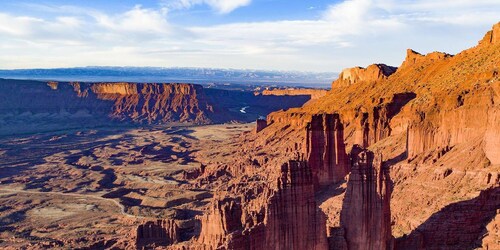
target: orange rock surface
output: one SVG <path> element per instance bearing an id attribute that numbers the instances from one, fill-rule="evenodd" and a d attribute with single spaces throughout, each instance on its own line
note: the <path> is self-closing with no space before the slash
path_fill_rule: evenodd
<path id="1" fill-rule="evenodd" d="M 236 218 L 241 213 L 241 224 L 230 228 L 226 223 L 235 217 L 216 215 L 214 220 L 204 217 L 202 227 L 235 229 L 228 232 L 218 229 L 217 240 L 203 240 L 210 238 L 201 233 L 196 243 L 211 249 L 222 246 L 232 249 L 364 249 L 463 249 L 482 248 L 487 249 L 499 242 L 497 221 L 500 205 L 500 175 L 499 148 L 500 77 L 498 71 L 500 65 L 499 22 L 477 46 L 454 55 L 436 52 L 424 55 L 408 50 L 406 59 L 398 69 L 380 65 L 345 70 L 333 84 L 333 88 L 326 96 L 309 102 L 302 107 L 272 113 L 267 118 L 268 126 L 257 134 L 253 133 L 243 137 L 239 148 L 226 157 L 223 166 L 209 160 L 203 176 L 212 180 L 201 185 L 214 186 L 223 197 L 237 197 Z"/>

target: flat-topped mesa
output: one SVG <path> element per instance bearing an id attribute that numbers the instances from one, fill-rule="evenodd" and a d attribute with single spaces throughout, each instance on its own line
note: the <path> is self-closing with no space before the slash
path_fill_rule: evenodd
<path id="1" fill-rule="evenodd" d="M 174 220 L 159 220 L 155 221 L 150 221 L 145 223 L 138 226 L 136 230 L 136 246 L 138 250 L 149 245 L 160 245 L 165 246 L 177 243 L 180 237 L 179 230 L 178 226 Z"/>
<path id="2" fill-rule="evenodd" d="M 91 87 L 92 92 L 93 92 L 98 95 L 104 95 L 108 94 L 115 95 L 129 95 L 138 94 L 137 84 L 131 83 L 96 83 L 98 84 L 93 84 Z"/>
<path id="3" fill-rule="evenodd" d="M 440 52 L 433 52 L 426 54 L 428 55 L 423 55 L 411 49 L 407 49 L 407 54 L 405 59 L 400 68 L 404 68 L 421 62 L 426 61 L 433 62 L 442 60 L 448 58 L 453 56 L 451 55 L 446 53 Z"/>
<path id="4" fill-rule="evenodd" d="M 367 68 L 357 67 L 344 69 L 339 76 L 337 80 L 332 83 L 332 88 L 339 87 L 345 87 L 362 82 L 374 82 L 379 80 L 384 79 L 396 72 L 397 68 L 383 64 L 371 64 Z"/>
<path id="5" fill-rule="evenodd" d="M 351 152 L 351 170 L 340 217 L 340 225 L 345 231 L 345 239 L 347 243 L 348 249 L 364 249 L 369 250 L 392 249 L 391 221 L 390 206 L 390 200 L 392 185 L 389 174 L 389 170 L 382 166 L 381 155 L 374 156 L 374 153 L 362 148 L 355 144 Z"/>
<path id="6" fill-rule="evenodd" d="M 313 173 L 314 183 L 316 187 L 323 187 L 342 181 L 348 172 L 348 160 L 345 149 L 344 136 L 344 130 L 343 125 L 338 114 L 320 114 L 318 115 L 313 115 L 311 121 L 307 127 L 307 137 L 306 141 L 308 165 Z"/>
<path id="7" fill-rule="evenodd" d="M 492 30 L 488 31 L 483 38 L 479 43 L 481 45 L 496 44 L 500 44 L 500 22 L 494 25 L 493 24 Z"/>
<path id="8" fill-rule="evenodd" d="M 295 88 L 277 89 L 279 88 L 275 89 L 267 89 L 262 91 L 262 95 L 266 95 L 287 96 L 292 96 L 299 95 L 310 96 L 311 100 L 318 99 L 324 96 L 328 93 L 328 90 L 318 89 Z"/>

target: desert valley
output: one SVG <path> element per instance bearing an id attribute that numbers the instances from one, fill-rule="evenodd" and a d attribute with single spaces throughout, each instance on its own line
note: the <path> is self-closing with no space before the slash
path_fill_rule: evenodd
<path id="1" fill-rule="evenodd" d="M 62 248 L 67 249 L 417 249 L 499 249 L 500 205 L 500 24 L 496 24 L 477 45 L 456 55 L 435 52 L 423 55 L 408 49 L 405 61 L 397 68 L 381 64 L 345 69 L 333 83 L 330 91 L 307 89 L 267 90 L 259 93 L 210 89 L 191 84 L 164 84 L 45 82 L 14 80 L 2 80 L 0 159 L 0 247 L 6 249 Z M 253 123 L 246 123 L 264 114 L 268 117 Z"/>
<path id="2" fill-rule="evenodd" d="M 308 1 L 270 0 L 179 0 L 123 1 L 8 0 L 0 2 L 0 249 L 17 250 L 60 249 L 283 250 L 500 250 L 500 21 L 500 3 L 496 1 L 320 0 Z"/>

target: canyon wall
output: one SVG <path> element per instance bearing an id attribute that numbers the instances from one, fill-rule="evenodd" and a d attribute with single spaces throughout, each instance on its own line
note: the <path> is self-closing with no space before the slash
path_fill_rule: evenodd
<path id="1" fill-rule="evenodd" d="M 351 170 L 343 203 L 340 218 L 340 224 L 345 232 L 345 238 L 348 249 L 362 249 L 371 250 L 392 249 L 391 219 L 390 208 L 390 201 L 392 185 L 388 169 L 382 165 L 382 156 L 373 153 L 356 145 L 352 149 L 350 156 L 351 164 Z"/>
<path id="2" fill-rule="evenodd" d="M 179 241 L 179 229 L 177 225 L 174 220 L 158 220 L 156 221 L 152 221 L 142 224 L 137 227 L 135 236 L 136 242 L 135 246 L 139 249 L 146 247 L 150 245 L 160 246 L 164 246 L 174 244 Z"/>
<path id="3" fill-rule="evenodd" d="M 263 90 L 261 94 L 263 95 L 285 96 L 310 96 L 311 101 L 312 100 L 320 98 L 324 96 L 328 93 L 328 90 L 318 89 L 287 88 L 288 89 L 269 89 Z M 257 94 L 260 94 L 258 91 Z"/>
<path id="4" fill-rule="evenodd" d="M 26 133 L 39 131 L 86 127 L 115 126 L 119 125 L 128 126 L 136 124 L 161 124 L 177 122 L 196 124 L 204 124 L 234 122 L 250 122 L 273 111 L 301 106 L 311 98 L 307 96 L 255 96 L 251 91 L 233 91 L 214 89 L 204 89 L 201 85 L 177 83 L 171 84 L 101 83 L 64 83 L 0 79 L 0 124 L 5 128 L 0 134 Z"/>
<path id="5" fill-rule="evenodd" d="M 325 218 L 316 203 L 312 173 L 306 162 L 291 161 L 282 165 L 276 178 L 271 185 L 266 187 L 259 197 L 253 199 L 243 198 L 243 202 L 236 202 L 231 198 L 226 198 L 222 200 L 215 199 L 206 214 L 201 219 L 202 229 L 195 248 L 204 249 L 214 249 L 218 248 L 235 249 L 328 249 L 325 225 Z"/>
<path id="6" fill-rule="evenodd" d="M 332 83 L 332 89 L 339 87 L 344 87 L 348 86 L 362 82 L 373 82 L 384 79 L 394 73 L 397 69 L 396 67 L 388 66 L 384 64 L 371 64 L 367 68 L 357 67 L 345 69 L 341 72 L 338 79 Z"/>
<path id="7" fill-rule="evenodd" d="M 349 171 L 348 166 L 348 161 L 344 141 L 343 125 L 338 114 L 322 114 L 320 115 L 314 115 L 307 129 L 307 138 L 306 140 L 308 165 L 313 173 L 314 182 L 316 186 L 325 187 L 342 181 Z"/>

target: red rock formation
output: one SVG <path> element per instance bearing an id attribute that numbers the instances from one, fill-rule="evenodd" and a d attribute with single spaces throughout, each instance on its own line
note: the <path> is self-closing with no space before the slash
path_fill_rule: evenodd
<path id="1" fill-rule="evenodd" d="M 364 249 L 369 250 L 392 249 L 391 220 L 390 210 L 391 182 L 389 175 L 388 170 L 382 166 L 381 156 L 374 157 L 373 153 L 367 150 L 364 150 L 356 145 L 352 148 L 351 157 L 351 170 L 342 208 L 340 219 L 341 227 L 345 229 L 345 238 L 347 243 L 348 249 Z"/>
<path id="2" fill-rule="evenodd" d="M 198 241 L 200 245 L 194 248 L 207 249 L 223 248 L 228 249 L 313 249 L 327 249 L 327 244 L 325 224 L 325 217 L 319 209 L 314 197 L 315 196 L 312 173 L 306 162 L 291 161 L 282 165 L 279 176 L 276 180 L 275 187 L 267 187 L 266 191 L 262 192 L 258 198 L 246 201 L 243 214 L 240 202 L 230 198 L 219 200 L 215 199 L 208 212 L 201 220 L 202 228 Z"/>
<path id="3" fill-rule="evenodd" d="M 401 68 L 409 67 L 416 64 L 420 63 L 424 61 L 428 61 L 432 62 L 439 61 L 446 58 L 453 57 L 449 54 L 440 52 L 433 52 L 426 55 L 425 56 L 411 49 L 407 49 L 407 54 L 405 60 L 401 66 Z"/>
<path id="4" fill-rule="evenodd" d="M 112 115 L 119 119 L 124 119 L 129 118 L 135 121 L 151 123 L 154 122 L 166 122 L 173 121 L 203 123 L 209 123 L 211 113 L 213 113 L 213 107 L 209 104 L 201 86 L 189 84 L 119 84 L 118 86 L 98 85 L 93 85 L 92 88 L 99 98 L 115 100 Z"/>
<path id="5" fill-rule="evenodd" d="M 257 133 L 266 128 L 267 126 L 267 121 L 264 119 L 257 119 L 256 124 L 256 133 Z"/>
<path id="6" fill-rule="evenodd" d="M 281 175 L 278 181 L 278 189 L 274 195 L 270 199 L 265 220 L 266 230 L 266 244 L 264 249 L 313 249 L 311 250 L 327 249 L 326 230 L 325 225 L 327 220 L 319 209 L 314 197 L 313 173 L 307 163 L 303 162 L 292 161 L 281 166 Z"/>
<path id="7" fill-rule="evenodd" d="M 493 26 L 491 31 L 488 31 L 484 37 L 480 42 L 481 45 L 494 44 L 500 43 L 500 22 Z"/>
<path id="8" fill-rule="evenodd" d="M 343 126 L 338 114 L 313 115 L 311 122 L 307 128 L 307 138 L 306 140 L 308 165 L 312 170 L 315 185 L 323 187 L 342 181 L 348 172 L 348 161 L 345 149 Z"/>
<path id="9" fill-rule="evenodd" d="M 266 95 L 285 96 L 295 96 L 299 95 L 310 96 L 310 99 L 313 100 L 320 98 L 324 96 L 328 93 L 328 90 L 316 89 L 294 88 L 289 88 L 287 89 L 267 89 L 262 91 L 262 95 Z"/>
<path id="10" fill-rule="evenodd" d="M 178 226 L 174 220 L 158 220 L 156 221 L 150 221 L 145 223 L 138 226 L 136 232 L 136 246 L 138 249 L 150 245 L 160 246 L 164 246 L 174 244 L 179 241 L 179 230 Z"/>
<path id="11" fill-rule="evenodd" d="M 236 246 L 232 245 L 232 238 L 237 237 L 241 237 L 242 229 L 242 225 L 241 221 L 242 215 L 242 208 L 239 200 L 229 198 L 219 199 L 215 198 L 211 205 L 208 212 L 200 218 L 202 227 L 198 242 L 202 245 L 208 246 L 212 249 L 218 249 L 222 247 L 228 249 L 239 248 Z"/>
<path id="12" fill-rule="evenodd" d="M 332 84 L 332 89 L 338 87 L 344 87 L 348 86 L 362 82 L 374 82 L 386 78 L 395 72 L 397 68 L 385 65 L 386 64 L 371 64 L 367 68 L 357 67 L 352 68 L 344 69 L 339 76 L 338 80 L 334 81 Z"/>

